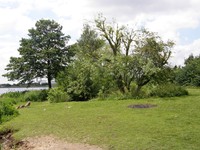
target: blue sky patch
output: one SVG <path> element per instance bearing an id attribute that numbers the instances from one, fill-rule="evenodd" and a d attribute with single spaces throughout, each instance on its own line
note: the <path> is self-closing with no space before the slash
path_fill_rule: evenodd
<path id="1" fill-rule="evenodd" d="M 54 19 L 52 20 L 59 18 L 55 15 L 57 14 L 54 14 L 51 10 L 45 9 L 41 10 L 36 9 L 32 10 L 28 13 L 28 17 L 29 17 L 35 20 L 39 20 L 43 18 L 44 19 Z"/>
<path id="2" fill-rule="evenodd" d="M 182 44 L 184 45 L 192 43 L 194 40 L 199 39 L 200 39 L 200 26 L 196 27 L 198 28 L 188 28 L 180 29 L 178 32 L 180 36 L 181 45 Z"/>

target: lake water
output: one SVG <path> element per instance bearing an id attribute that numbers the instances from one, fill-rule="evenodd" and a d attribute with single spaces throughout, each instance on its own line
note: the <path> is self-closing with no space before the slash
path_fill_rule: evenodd
<path id="1" fill-rule="evenodd" d="M 11 92 L 23 91 L 30 90 L 37 90 L 48 89 L 48 87 L 32 87 L 28 88 L 0 88 L 0 95 L 4 93 Z"/>

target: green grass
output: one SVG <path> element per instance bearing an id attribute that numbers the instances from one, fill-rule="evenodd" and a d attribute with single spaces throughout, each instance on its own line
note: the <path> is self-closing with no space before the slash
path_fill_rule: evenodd
<path id="1" fill-rule="evenodd" d="M 98 145 L 106 149 L 115 150 L 185 150 L 198 150 L 200 146 L 200 89 L 193 89 L 189 89 L 190 96 L 170 98 L 160 99 L 162 98 L 153 98 L 137 100 L 107 101 L 72 102 L 60 103 L 53 104 L 46 102 L 34 103 L 28 108 L 19 110 L 20 115 L 12 120 L 3 124 L 1 128 L 11 128 L 18 131 L 13 135 L 17 139 L 33 136 L 48 135 L 54 135 L 65 139 L 71 142 L 80 142 Z M 126 107 L 131 104 L 156 104 L 157 107 L 146 109 L 133 109 Z"/>

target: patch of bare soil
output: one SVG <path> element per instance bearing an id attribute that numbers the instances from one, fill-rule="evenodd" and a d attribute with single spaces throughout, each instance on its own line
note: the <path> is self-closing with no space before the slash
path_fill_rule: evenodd
<path id="1" fill-rule="evenodd" d="M 96 146 L 88 145 L 90 144 L 73 143 L 69 143 L 63 140 L 61 140 L 52 136 L 45 136 L 41 137 L 29 138 L 24 140 L 24 144 L 22 145 L 21 146 L 18 150 L 102 150 L 102 149 Z"/>
<path id="2" fill-rule="evenodd" d="M 13 132 L 12 130 L 7 130 L 1 133 L 0 134 L 0 150 L 2 149 L 5 150 L 10 150 L 13 146 L 14 148 L 15 143 L 14 145 L 15 141 L 12 136 Z"/>
<path id="3" fill-rule="evenodd" d="M 148 108 L 157 107 L 157 105 L 151 104 L 132 104 L 134 105 L 129 105 L 128 108 Z"/>
<path id="4" fill-rule="evenodd" d="M 40 137 L 28 138 L 14 144 L 13 145 L 14 141 L 8 139 L 6 140 L 10 142 L 6 142 L 4 141 L 2 145 L 4 150 L 102 150 L 102 148 L 95 146 L 87 144 L 75 143 L 69 143 L 65 141 L 52 136 L 42 136 L 44 137 Z"/>

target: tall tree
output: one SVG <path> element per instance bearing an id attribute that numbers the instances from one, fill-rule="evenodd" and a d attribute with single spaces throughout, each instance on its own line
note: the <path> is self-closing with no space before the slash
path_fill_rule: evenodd
<path id="1" fill-rule="evenodd" d="M 128 90 L 129 92 L 130 90 L 131 81 L 137 83 L 136 93 L 140 92 L 141 87 L 145 85 L 155 78 L 158 74 L 164 67 L 167 63 L 171 53 L 171 49 L 174 44 L 172 41 L 165 42 L 158 36 L 154 33 L 146 31 L 145 29 L 137 30 L 130 29 L 124 26 L 120 26 L 115 23 L 107 23 L 105 18 L 101 15 L 95 20 L 95 22 L 97 28 L 101 34 L 107 41 L 113 53 L 114 58 L 113 65 L 113 72 L 114 78 L 121 92 L 124 93 Z"/>
<path id="2" fill-rule="evenodd" d="M 190 55 L 185 61 L 185 66 L 181 67 L 175 69 L 176 73 L 175 74 L 175 81 L 182 85 L 183 85 L 200 86 L 200 56 L 196 56 Z"/>
<path id="3" fill-rule="evenodd" d="M 105 39 L 108 43 L 113 53 L 114 58 L 112 62 L 113 64 L 113 74 L 114 80 L 115 80 L 118 87 L 122 93 L 125 93 L 127 88 L 129 91 L 130 79 L 131 77 L 128 75 L 127 70 L 128 60 L 129 60 L 128 56 L 132 47 L 132 43 L 134 42 L 134 31 L 132 30 L 130 30 L 124 26 L 120 26 L 116 23 L 115 22 L 109 23 L 107 23 L 106 18 L 101 15 L 100 14 L 96 20 L 95 18 L 95 22 L 96 26 L 100 33 Z M 124 54 L 125 52 L 125 56 Z"/>
<path id="4" fill-rule="evenodd" d="M 100 64 L 99 66 L 99 60 L 101 56 L 101 52 L 103 47 L 104 47 L 104 40 L 100 39 L 97 33 L 92 27 L 87 24 L 85 24 L 83 28 L 83 31 L 80 38 L 77 42 L 77 43 L 73 45 L 73 48 L 76 52 L 75 58 L 74 62 L 70 64 L 68 68 L 67 67 L 65 71 L 61 72 L 57 78 L 57 82 L 59 86 L 60 86 L 70 95 L 73 100 L 87 100 L 97 95 L 99 88 L 102 85 L 99 81 L 101 77 L 98 71 L 98 68 L 102 65 Z"/>
<path id="5" fill-rule="evenodd" d="M 63 70 L 65 66 L 69 63 L 71 55 L 73 54 L 69 51 L 69 47 L 65 44 L 67 44 L 71 36 L 65 36 L 62 30 L 62 26 L 53 20 L 48 20 L 42 19 L 37 21 L 34 28 L 28 30 L 28 34 L 29 38 L 22 38 L 20 42 L 20 46 L 18 50 L 21 57 L 11 57 L 10 62 L 5 69 L 9 72 L 3 75 L 12 81 L 17 79 L 21 83 L 31 83 L 37 78 L 47 78 L 49 87 L 50 89 L 52 86 L 52 81 L 57 75 L 59 71 Z"/>
<path id="6" fill-rule="evenodd" d="M 161 78 L 162 78 L 161 72 L 168 68 L 166 66 L 171 55 L 171 49 L 174 45 L 174 42 L 169 40 L 170 41 L 165 42 L 158 36 L 155 33 L 142 29 L 136 37 L 138 38 L 135 41 L 135 49 L 133 57 L 134 57 L 133 69 L 134 71 L 134 78 L 137 85 L 136 92 L 137 94 L 141 88 L 145 85 L 151 81 L 155 79 L 157 80 Z"/>
<path id="7" fill-rule="evenodd" d="M 83 29 L 83 33 L 82 33 L 80 38 L 77 42 L 78 50 L 77 54 L 78 59 L 90 59 L 92 61 L 97 61 L 99 58 L 101 53 L 100 52 L 105 44 L 104 40 L 100 39 L 99 35 L 97 33 L 90 25 L 86 24 L 84 24 Z"/>

